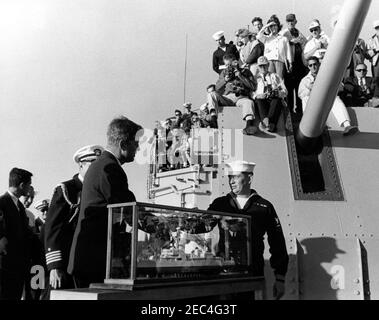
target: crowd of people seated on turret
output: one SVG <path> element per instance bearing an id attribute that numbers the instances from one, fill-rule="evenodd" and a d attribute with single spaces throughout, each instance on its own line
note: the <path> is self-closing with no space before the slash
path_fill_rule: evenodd
<path id="1" fill-rule="evenodd" d="M 213 52 L 212 68 L 218 75 L 215 83 L 206 88 L 206 102 L 193 112 L 191 103 L 183 104 L 183 111 L 175 109 L 175 116 L 159 124 L 166 129 L 161 131 L 161 137 L 157 135 L 160 143 L 162 170 L 182 168 L 191 165 L 190 150 L 191 140 L 190 135 L 192 129 L 205 128 L 218 128 L 218 115 L 221 107 L 236 107 L 241 109 L 241 116 L 246 125 L 242 132 L 246 135 L 255 135 L 261 132 L 276 133 L 279 119 L 284 108 L 288 109 L 294 119 L 300 120 L 306 107 L 317 75 L 330 42 L 330 37 L 324 32 L 319 19 L 314 19 L 308 24 L 309 35 L 304 35 L 297 27 L 297 19 L 294 13 L 286 15 L 286 27 L 284 29 L 277 15 L 272 15 L 264 26 L 262 17 L 252 18 L 252 29 L 240 28 L 235 33 L 235 41 L 226 42 L 225 31 L 219 31 L 212 35 L 217 44 L 217 49 Z M 332 109 L 331 113 L 343 130 L 343 135 L 348 136 L 358 132 L 358 128 L 352 124 L 347 107 L 379 107 L 379 19 L 373 23 L 375 33 L 367 43 L 362 39 L 358 39 Z M 367 61 L 371 64 L 372 77 L 367 76 L 368 72 Z M 333 19 L 332 27 L 336 26 L 337 20 Z"/>
<path id="2" fill-rule="evenodd" d="M 309 25 L 309 36 L 305 36 L 296 28 L 297 22 L 296 15 L 291 13 L 286 16 L 287 28 L 283 29 L 279 19 L 276 15 L 272 15 L 264 26 L 262 18 L 256 16 L 252 21 L 252 29 L 241 28 L 235 34 L 235 41 L 226 42 L 224 31 L 218 31 L 212 36 L 217 44 L 217 50 L 213 53 L 212 68 L 219 76 L 214 93 L 210 92 L 207 97 L 210 110 L 218 113 L 218 106 L 238 106 L 242 111 L 242 118 L 247 124 L 243 131 L 245 135 L 254 135 L 261 131 L 276 132 L 278 120 L 284 107 L 288 107 L 289 111 L 298 121 L 302 117 L 319 65 L 316 73 L 314 64 L 321 64 L 330 43 L 330 39 L 322 29 L 322 25 L 318 19 L 312 20 Z M 344 129 L 344 135 L 355 134 L 359 130 L 352 125 L 346 108 L 351 106 L 374 107 L 379 107 L 379 20 L 374 22 L 375 33 L 367 46 L 363 39 L 358 39 L 342 82 L 332 112 L 338 122 Z M 372 64 L 372 77 L 367 77 L 366 59 Z M 337 20 L 333 19 L 332 28 L 336 25 Z"/>

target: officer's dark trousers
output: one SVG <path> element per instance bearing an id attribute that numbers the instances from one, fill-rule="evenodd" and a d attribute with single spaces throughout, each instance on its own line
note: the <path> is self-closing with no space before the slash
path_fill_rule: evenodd
<path id="1" fill-rule="evenodd" d="M 15 273 L 0 269 L 0 300 L 21 300 L 24 286 L 26 278 L 25 274 L 21 273 Z"/>

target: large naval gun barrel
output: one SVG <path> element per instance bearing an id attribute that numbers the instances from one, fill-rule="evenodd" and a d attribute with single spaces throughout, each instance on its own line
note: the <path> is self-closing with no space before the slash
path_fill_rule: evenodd
<path id="1" fill-rule="evenodd" d="M 338 18 L 330 45 L 329 45 L 310 96 L 309 100 L 297 133 L 297 141 L 299 146 L 306 152 L 312 152 L 323 132 L 327 119 L 332 108 L 341 82 L 351 57 L 352 52 L 357 40 L 372 0 L 346 0 Z"/>

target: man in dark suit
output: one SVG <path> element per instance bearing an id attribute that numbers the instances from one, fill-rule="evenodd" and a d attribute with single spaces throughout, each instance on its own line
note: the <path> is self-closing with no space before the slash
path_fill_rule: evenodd
<path id="1" fill-rule="evenodd" d="M 90 145 L 81 148 L 74 153 L 73 160 L 78 166 L 79 172 L 71 179 L 60 184 L 55 188 L 46 219 L 44 231 L 44 244 L 47 268 L 49 272 L 49 280 L 50 286 L 54 289 L 69 289 L 74 287 L 73 279 L 67 272 L 70 250 L 78 217 L 82 188 L 82 182 L 89 167 L 102 153 L 104 147 L 97 145 Z"/>
<path id="2" fill-rule="evenodd" d="M 32 232 L 28 224 L 28 219 L 25 212 L 25 208 L 19 200 L 20 196 L 27 196 L 31 187 L 32 179 L 32 173 L 22 169 L 14 168 L 10 171 L 9 178 L 9 189 L 4 195 L 0 197 L 0 300 L 20 300 L 22 296 L 24 286 L 27 279 L 30 263 L 31 251 L 29 245 L 33 237 Z"/>
<path id="3" fill-rule="evenodd" d="M 357 65 L 355 69 L 355 77 L 350 77 L 346 78 L 343 91 L 341 94 L 341 98 L 348 107 L 354 106 L 359 107 L 367 106 L 368 101 L 373 98 L 375 87 L 375 83 L 372 77 L 367 77 L 367 66 L 363 63 Z"/>
<path id="4" fill-rule="evenodd" d="M 99 158 L 91 166 L 87 172 L 83 185 L 82 196 L 78 224 L 74 236 L 73 243 L 71 248 L 68 272 L 73 275 L 76 287 L 81 288 L 88 287 L 92 283 L 101 283 L 105 280 L 106 262 L 107 236 L 108 215 L 107 205 L 111 204 L 131 202 L 136 200 L 134 194 L 128 189 L 128 179 L 122 167 L 124 163 L 134 162 L 135 154 L 139 146 L 137 138 L 142 131 L 140 126 L 125 117 L 120 117 L 113 120 L 108 127 L 107 134 L 107 148 Z"/>

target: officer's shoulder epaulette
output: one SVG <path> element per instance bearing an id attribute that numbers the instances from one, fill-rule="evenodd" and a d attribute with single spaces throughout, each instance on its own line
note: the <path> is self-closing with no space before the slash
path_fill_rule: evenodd
<path id="1" fill-rule="evenodd" d="M 70 180 L 65 181 L 59 184 L 61 185 L 62 185 L 62 184 L 66 186 L 66 188 L 71 188 L 69 187 L 74 186 L 75 182 L 75 181 L 74 179 L 70 179 Z"/>
<path id="2" fill-rule="evenodd" d="M 67 183 L 70 181 L 66 181 L 66 182 L 61 183 L 56 186 L 54 190 L 54 194 L 60 189 L 65 200 L 67 202 L 69 206 L 73 206 L 74 205 L 69 199 L 67 187 Z"/>
<path id="3" fill-rule="evenodd" d="M 63 193 L 62 186 L 63 185 L 59 184 L 55 186 L 53 190 L 53 195 L 55 195 L 60 189 Z"/>

